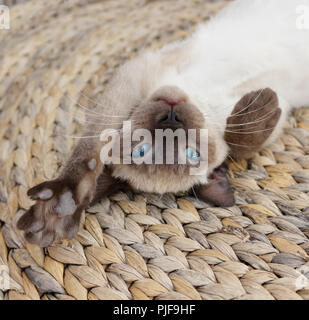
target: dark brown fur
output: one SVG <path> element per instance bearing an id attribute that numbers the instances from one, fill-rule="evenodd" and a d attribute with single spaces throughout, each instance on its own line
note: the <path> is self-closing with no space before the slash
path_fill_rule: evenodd
<path id="1" fill-rule="evenodd" d="M 278 98 L 276 93 L 269 88 L 251 92 L 245 95 L 236 105 L 231 115 L 227 120 L 227 131 L 225 133 L 225 141 L 228 143 L 231 150 L 230 153 L 234 158 L 249 158 L 256 152 L 260 150 L 265 142 L 270 136 L 279 120 L 281 114 L 281 110 L 278 105 Z M 258 120 L 260 122 L 251 123 Z"/>
<path id="2" fill-rule="evenodd" d="M 210 203 L 216 206 L 225 207 L 229 207 L 235 205 L 235 200 L 233 190 L 228 181 L 227 173 L 228 169 L 227 165 L 224 162 L 222 165 L 215 169 L 209 178 L 210 182 L 205 185 L 201 185 L 194 187 L 195 192 L 198 197 L 202 200 L 206 202 Z"/>
<path id="3" fill-rule="evenodd" d="M 120 179 L 114 178 L 112 175 L 111 169 L 109 166 L 105 166 L 102 173 L 97 180 L 97 183 L 96 192 L 91 202 L 91 206 L 105 197 L 107 197 L 121 190 L 122 191 L 129 192 L 129 194 L 132 190 L 128 183 Z"/>

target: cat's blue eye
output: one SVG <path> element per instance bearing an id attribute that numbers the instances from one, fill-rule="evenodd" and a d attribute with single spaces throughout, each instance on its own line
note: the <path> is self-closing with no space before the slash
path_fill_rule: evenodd
<path id="1" fill-rule="evenodd" d="M 140 158 L 144 156 L 150 149 L 151 148 L 150 144 L 146 143 L 144 144 L 143 144 L 134 149 L 132 153 L 132 157 L 135 158 Z"/>
<path id="2" fill-rule="evenodd" d="M 198 152 L 194 149 L 189 147 L 189 148 L 186 149 L 186 157 L 190 160 L 195 162 L 200 161 L 200 156 L 199 152 Z"/>

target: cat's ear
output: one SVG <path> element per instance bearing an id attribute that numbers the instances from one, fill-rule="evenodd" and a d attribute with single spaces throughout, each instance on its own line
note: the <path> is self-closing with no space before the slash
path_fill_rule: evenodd
<path id="1" fill-rule="evenodd" d="M 194 187 L 194 189 L 199 199 L 212 204 L 216 206 L 225 207 L 229 207 L 235 205 L 235 200 L 233 190 L 228 180 L 227 175 L 227 168 L 225 164 L 223 164 L 215 170 L 210 177 L 211 179 L 209 183 L 205 185 L 201 185 Z"/>
<path id="2" fill-rule="evenodd" d="M 255 152 L 259 151 L 270 136 L 278 123 L 281 115 L 281 110 L 279 107 L 278 96 L 271 88 L 265 88 L 260 90 L 250 92 L 242 97 L 235 106 L 231 114 L 228 118 L 224 138 L 230 148 L 230 154 L 234 158 L 249 158 L 253 156 Z"/>

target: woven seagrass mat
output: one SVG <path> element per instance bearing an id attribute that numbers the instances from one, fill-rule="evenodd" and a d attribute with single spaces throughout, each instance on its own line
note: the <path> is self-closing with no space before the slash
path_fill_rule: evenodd
<path id="1" fill-rule="evenodd" d="M 280 139 L 272 146 L 262 151 L 249 161 L 230 162 L 230 177 L 236 193 L 237 205 L 229 209 L 213 208 L 191 196 L 136 194 L 133 202 L 125 193 L 119 193 L 86 210 L 81 222 L 81 228 L 75 240 L 59 242 L 46 250 L 26 243 L 15 227 L 16 220 L 33 202 L 25 195 L 28 188 L 47 179 L 54 178 L 77 140 L 67 137 L 80 134 L 83 108 L 98 100 L 108 80 L 118 66 L 144 48 L 157 48 L 170 41 L 181 38 L 191 33 L 198 22 L 204 21 L 223 6 L 220 2 L 209 3 L 201 0 L 154 1 L 134 0 L 93 1 L 73 0 L 38 0 L 11 7 L 11 30 L 0 30 L 0 263 L 8 266 L 10 278 L 10 290 L 0 291 L 0 299 L 309 299 L 309 239 L 309 108 L 299 109 L 292 114 Z"/>

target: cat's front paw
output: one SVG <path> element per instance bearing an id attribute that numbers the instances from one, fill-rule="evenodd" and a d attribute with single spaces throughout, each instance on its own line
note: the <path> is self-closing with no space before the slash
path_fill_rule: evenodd
<path id="1" fill-rule="evenodd" d="M 274 130 L 279 120 L 281 114 L 281 110 L 278 105 L 278 98 L 276 93 L 268 87 L 257 91 L 250 92 L 240 99 L 240 100 L 235 106 L 229 118 L 228 117 L 225 133 L 225 140 L 228 144 L 231 150 L 231 154 L 236 158 L 242 157 L 247 158 L 251 156 L 254 152 L 258 152 Z"/>
<path id="2" fill-rule="evenodd" d="M 37 202 L 17 221 L 17 227 L 25 232 L 25 237 L 28 242 L 36 244 L 42 247 L 46 247 L 52 244 L 54 240 L 66 238 L 67 239 L 71 239 L 78 233 L 80 217 L 83 210 L 89 203 L 89 198 L 85 197 L 82 201 L 78 198 L 78 188 L 68 181 L 60 179 L 51 181 L 44 182 L 28 190 L 28 196 Z"/>

